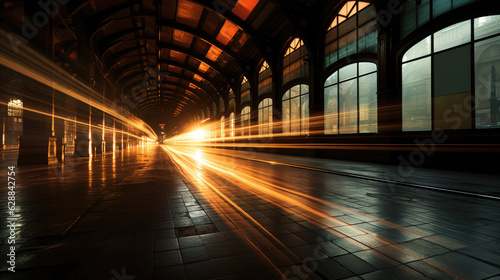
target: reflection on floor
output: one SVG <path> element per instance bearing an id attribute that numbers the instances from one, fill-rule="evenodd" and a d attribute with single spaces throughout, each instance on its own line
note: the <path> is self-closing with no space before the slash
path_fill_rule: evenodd
<path id="1" fill-rule="evenodd" d="M 0 265 L 0 279 L 309 279 L 500 279 L 500 203 L 496 201 L 402 186 L 291 167 L 277 163 L 285 161 L 296 164 L 296 158 L 220 149 L 156 146 L 149 146 L 43 167 L 18 167 L 16 174 L 16 273 L 9 272 L 5 260 Z M 416 183 L 435 183 L 443 187 L 458 188 L 464 186 L 450 186 L 449 173 L 426 170 L 426 178 L 417 177 L 405 178 Z M 384 172 L 383 167 L 366 164 L 361 165 L 345 164 L 349 172 L 375 176 Z M 498 177 L 482 177 L 477 189 L 489 193 L 498 193 Z M 2 256 L 8 253 L 8 210 L 2 210 Z M 305 159 L 303 164 L 320 168 L 342 168 L 342 162 Z M 4 154 L 2 160 L 5 179 L 13 154 Z M 1 201 L 7 201 L 7 185 L 4 179 L 0 195 Z M 462 174 L 461 183 L 474 181 L 472 175 Z"/>

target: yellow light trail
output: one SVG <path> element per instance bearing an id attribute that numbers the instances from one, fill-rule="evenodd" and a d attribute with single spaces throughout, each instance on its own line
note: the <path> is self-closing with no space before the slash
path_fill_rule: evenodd
<path id="1" fill-rule="evenodd" d="M 81 125 L 89 126 L 93 128 L 98 128 L 96 129 L 102 130 L 103 128 L 102 126 L 90 124 L 85 122 L 77 121 L 77 120 L 62 116 L 56 115 L 54 115 L 55 118 L 76 123 L 76 124 Z M 111 128 L 113 127 L 106 127 L 105 125 L 104 129 L 109 132 L 113 132 L 120 134 L 128 135 L 132 137 L 141 140 L 143 138 L 138 136 L 122 130 L 116 129 Z M 35 109 L 34 109 L 27 107 L 23 107 L 23 111 L 24 110 L 36 113 L 41 115 L 48 116 L 52 116 L 52 114 Z M 149 138 L 145 139 L 150 142 L 154 142 L 154 139 Z M 1 106 L 2 105 L 8 105 L 8 103 L 2 102 L 0 101 Z"/>
<path id="2" fill-rule="evenodd" d="M 172 151 L 170 148 L 163 146 L 163 148 L 168 155 L 172 158 L 175 165 L 176 165 L 183 176 L 197 188 L 202 191 L 202 195 L 218 210 L 219 215 L 225 215 L 225 213 L 219 209 L 224 207 L 226 203 L 233 207 L 255 224 L 257 228 L 272 238 L 274 242 L 279 243 L 283 247 L 287 248 L 276 238 L 261 224 L 216 187 L 214 183 L 205 178 L 201 173 L 196 170 L 200 167 L 199 162 L 189 160 L 189 156 Z M 278 248 L 261 234 L 252 227 L 248 227 L 249 223 L 244 219 L 233 219 L 233 223 L 237 223 L 242 228 L 251 229 L 251 232 L 236 232 L 243 240 L 247 240 L 251 246 L 257 249 L 263 258 L 273 265 L 277 272 L 281 274 L 283 278 L 286 278 L 269 257 L 264 252 L 264 250 L 272 248 L 278 251 Z M 287 255 L 281 253 L 278 257 L 282 260 L 286 260 L 291 263 L 296 263 L 301 261 L 290 250 Z M 210 189 L 212 192 L 216 193 L 219 199 L 213 199 L 213 196 L 207 194 L 206 189 Z M 262 237 L 260 240 L 263 244 L 253 240 L 255 236 Z M 202 160 L 199 153 L 194 156 L 201 160 Z M 290 258 L 296 259 L 291 262 Z M 236 215 L 240 216 L 237 212 Z"/>
<path id="3" fill-rule="evenodd" d="M 424 259 L 424 256 L 378 236 L 373 232 L 361 229 L 332 217 L 336 215 L 347 213 L 357 216 L 361 219 L 375 222 L 421 237 L 427 236 L 416 231 L 410 230 L 392 223 L 365 215 L 296 190 L 297 186 L 274 178 L 264 170 L 240 164 L 230 167 L 226 166 L 223 158 L 203 152 L 199 155 L 200 148 L 164 146 L 165 150 L 171 157 L 186 178 L 195 185 L 206 180 L 200 172 L 215 174 L 229 180 L 231 184 L 241 189 L 258 196 L 278 206 L 292 214 L 302 218 L 354 244 L 359 245 L 347 235 L 329 228 L 342 226 L 354 231 L 363 232 L 367 234 L 373 239 L 394 249 L 404 255 L 408 255 L 420 259 Z M 429 265 L 436 268 L 453 277 L 459 277 L 466 280 L 466 276 L 459 272 L 452 272 L 450 268 L 444 268 L 439 264 L 426 260 L 422 260 Z M 212 189 L 221 195 L 225 195 L 212 184 Z M 238 208 L 241 213 L 246 213 L 242 209 Z M 331 207 L 334 211 L 328 209 L 324 206 Z"/>
<path id="4" fill-rule="evenodd" d="M 248 127 L 241 127 L 234 130 L 234 137 L 221 137 L 221 131 L 220 122 L 213 122 L 213 123 L 202 125 L 200 124 L 196 131 L 204 133 L 205 137 L 193 137 L 193 132 L 189 132 L 178 135 L 166 140 L 166 144 L 178 146 L 182 145 L 187 146 L 202 147 L 236 148 L 259 149 L 292 149 L 341 150 L 370 150 L 393 151 L 404 151 L 411 152 L 421 148 L 413 143 L 409 144 L 395 143 L 387 144 L 383 143 L 379 144 L 365 143 L 302 143 L 309 141 L 308 138 L 312 136 L 320 136 L 316 139 L 321 142 L 321 137 L 329 137 L 329 135 L 325 135 L 322 129 L 307 132 L 306 134 L 296 133 L 272 133 L 260 135 L 254 132 L 259 132 L 259 127 L 266 127 L 268 124 L 250 126 L 250 131 L 255 134 L 249 135 L 237 135 L 249 129 Z M 456 152 L 477 152 L 500 153 L 500 144 L 465 144 L 443 143 L 432 143 L 432 147 L 435 151 Z M 315 125 L 322 127 L 323 125 L 322 118 L 314 117 L 309 120 Z M 231 135 L 231 130 L 225 126 L 224 135 Z M 282 122 L 273 122 L 274 127 L 280 127 Z M 278 143 L 282 138 L 285 143 Z M 428 148 L 428 144 L 423 145 Z"/>
<path id="5" fill-rule="evenodd" d="M 0 28 L 0 64 L 58 91 L 72 97 L 114 117 L 121 120 L 143 132 L 151 139 L 157 139 L 156 134 L 152 128 L 147 124 L 127 111 L 116 107 L 115 104 L 108 100 L 103 100 L 103 96 L 88 86 L 77 80 L 68 73 L 63 70 L 56 64 L 35 50 L 21 42 L 17 47 L 17 53 L 11 42 L 12 36 L 6 31 Z"/>

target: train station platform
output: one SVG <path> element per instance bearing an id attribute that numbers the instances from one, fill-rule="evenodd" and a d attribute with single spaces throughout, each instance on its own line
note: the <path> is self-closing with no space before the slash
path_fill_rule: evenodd
<path id="1" fill-rule="evenodd" d="M 397 183 L 392 184 L 369 178 L 388 179 L 382 175 L 397 171 L 397 167 L 361 163 L 304 158 L 220 149 L 150 145 L 46 166 L 23 166 L 16 169 L 15 274 L 8 271 L 8 263 L 1 263 L 0 279 L 500 279 L 500 204 L 493 198 L 439 191 Z M 490 195 L 498 193 L 498 178 L 493 175 L 457 173 L 416 168 L 414 174 L 403 182 Z M 2 254 L 9 254 L 8 236 L 7 185 L 4 180 L 0 196 L 5 205 L 2 214 Z M 7 165 L 15 159 L 15 153 L 9 152 L 2 155 L 3 178 L 7 178 Z"/>

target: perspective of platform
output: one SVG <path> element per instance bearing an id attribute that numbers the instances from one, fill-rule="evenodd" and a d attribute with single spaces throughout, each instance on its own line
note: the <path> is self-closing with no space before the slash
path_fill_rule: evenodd
<path id="1" fill-rule="evenodd" d="M 247 279 L 335 279 L 364 280 L 389 279 L 500 280 L 500 5 L 494 0 L 376 0 L 356 1 L 334 0 L 48 0 L 32 1 L 0 0 L 0 223 L 0 279 L 40 280 Z"/>

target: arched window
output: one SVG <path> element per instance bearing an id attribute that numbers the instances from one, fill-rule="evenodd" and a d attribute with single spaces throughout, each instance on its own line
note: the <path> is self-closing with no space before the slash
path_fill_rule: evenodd
<path id="1" fill-rule="evenodd" d="M 221 129 L 221 133 L 220 137 L 223 138 L 225 138 L 225 118 L 223 115 L 220 120 Z"/>
<path id="2" fill-rule="evenodd" d="M 232 112 L 229 117 L 229 121 L 230 133 L 229 135 L 231 138 L 235 136 L 234 132 L 235 130 L 235 116 L 234 112 Z"/>
<path id="3" fill-rule="evenodd" d="M 9 103 L 8 104 L 8 116 L 11 117 L 17 117 L 22 118 L 23 114 L 23 102 L 19 99 L 10 99 Z"/>
<path id="4" fill-rule="evenodd" d="M 306 61 L 308 54 L 307 48 L 304 45 L 303 41 L 296 37 L 290 44 L 284 55 L 283 62 L 283 85 L 295 79 L 301 78 L 308 77 L 308 69 Z"/>
<path id="5" fill-rule="evenodd" d="M 249 136 L 251 135 L 250 128 L 250 106 L 247 106 L 243 108 L 241 112 L 241 135 L 244 136 Z"/>
<path id="6" fill-rule="evenodd" d="M 23 101 L 19 99 L 10 99 L 8 103 L 8 110 L 6 127 L 4 127 L 4 144 L 7 146 L 17 146 L 19 143 L 19 136 L 23 134 Z"/>
<path id="7" fill-rule="evenodd" d="M 258 106 L 258 110 L 259 130 L 259 135 L 265 135 L 272 134 L 273 118 L 273 102 L 271 98 L 266 98 L 260 102 Z"/>
<path id="8" fill-rule="evenodd" d="M 300 134 L 307 135 L 309 130 L 309 86 L 305 84 L 300 84 L 293 87 L 286 91 L 282 98 L 283 118 L 283 133 L 296 134 Z"/>
<path id="9" fill-rule="evenodd" d="M 228 110 L 230 110 L 234 109 L 235 105 L 234 93 L 232 89 L 233 88 L 231 88 L 228 94 Z"/>
<path id="10" fill-rule="evenodd" d="M 259 80 L 258 90 L 258 94 L 259 96 L 266 93 L 271 93 L 272 91 L 272 72 L 267 62 L 265 61 L 264 61 L 259 71 L 259 76 L 258 80 Z"/>
<path id="11" fill-rule="evenodd" d="M 244 76 L 241 84 L 240 91 L 240 104 L 244 104 L 246 102 L 250 102 L 251 98 L 250 89 L 250 85 L 246 77 Z"/>
<path id="12" fill-rule="evenodd" d="M 440 30 L 434 33 L 416 44 L 405 53 L 402 60 L 402 97 L 403 131 L 424 131 L 440 129 L 498 128 L 500 124 L 498 114 L 498 104 L 496 100 L 500 97 L 491 84 L 496 84 L 499 77 L 497 70 L 500 66 L 500 15 L 477 18 L 461 22 Z M 473 123 L 473 115 L 475 111 L 475 123 Z"/>
<path id="13" fill-rule="evenodd" d="M 325 69 L 338 60 L 353 54 L 360 53 L 377 53 L 376 11 L 375 6 L 365 1 L 347 1 L 339 11 L 329 27 L 326 35 L 325 46 Z"/>
<path id="14" fill-rule="evenodd" d="M 420 1 L 405 1 L 402 5 L 402 10 L 400 18 L 400 24 L 401 38 L 405 37 L 414 31 L 419 27 L 428 22 L 432 19 L 459 7 L 473 2 L 476 0 L 422 0 Z"/>
<path id="15" fill-rule="evenodd" d="M 324 109 L 325 134 L 364 133 L 377 132 L 377 80 L 376 65 L 372 63 L 361 62 L 348 65 L 340 69 L 331 75 L 325 82 L 324 101 L 325 102 Z"/>

